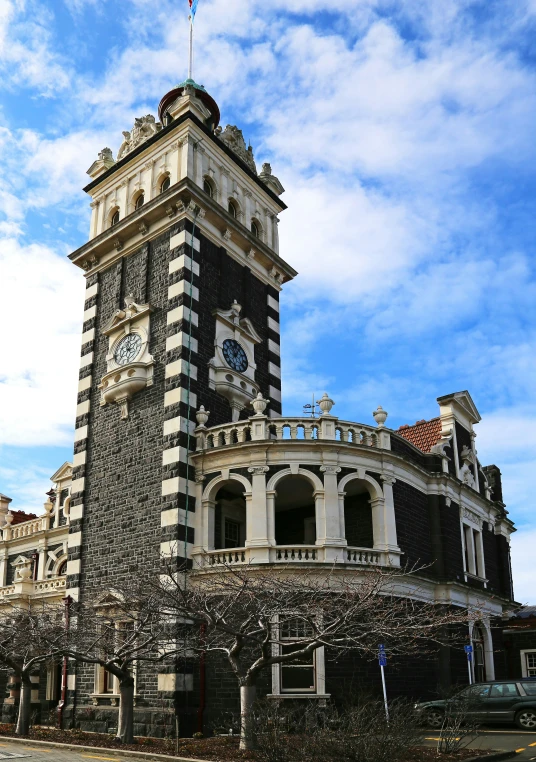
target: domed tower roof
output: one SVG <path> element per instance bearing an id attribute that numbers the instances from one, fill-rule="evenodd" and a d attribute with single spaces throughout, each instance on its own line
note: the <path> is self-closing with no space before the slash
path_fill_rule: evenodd
<path id="1" fill-rule="evenodd" d="M 172 118 L 177 118 L 179 109 L 175 108 L 175 104 L 182 98 L 188 96 L 201 102 L 209 113 L 204 122 L 213 130 L 218 126 L 220 119 L 220 113 L 218 105 L 202 85 L 197 84 L 193 79 L 188 79 L 177 85 L 164 96 L 160 102 L 158 112 L 160 121 L 166 125 L 166 114 L 170 114 Z"/>

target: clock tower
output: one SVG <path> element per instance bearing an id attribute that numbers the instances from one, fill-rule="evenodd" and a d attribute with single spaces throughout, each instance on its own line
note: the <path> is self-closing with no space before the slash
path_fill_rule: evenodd
<path id="1" fill-rule="evenodd" d="M 221 128 L 219 108 L 205 88 L 188 79 L 168 92 L 160 102 L 158 116 L 141 116 L 125 136 L 116 158 L 108 147 L 102 150 L 88 171 L 92 213 L 89 240 L 69 257 L 85 273 L 86 283 L 71 496 L 67 591 L 75 600 L 87 598 L 97 589 L 127 578 L 141 568 L 157 570 L 162 553 L 177 559 L 178 565 L 189 559 L 194 544 L 195 472 L 188 455 L 195 447 L 196 411 L 202 406 L 209 412 L 212 426 L 252 416 L 251 402 L 260 394 L 269 401 L 268 416 L 281 415 L 279 296 L 282 285 L 296 273 L 278 254 L 278 214 L 286 208 L 280 197 L 284 189 L 266 163 L 258 173 L 251 147 L 247 147 L 238 127 Z M 84 704 L 101 700 L 92 670 L 79 667 L 69 686 Z M 145 691 L 190 690 L 188 675 L 145 675 Z"/>

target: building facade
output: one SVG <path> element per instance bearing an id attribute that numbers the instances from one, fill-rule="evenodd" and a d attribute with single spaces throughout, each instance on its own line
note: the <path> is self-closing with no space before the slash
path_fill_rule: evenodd
<path id="1" fill-rule="evenodd" d="M 499 634 L 491 625 L 513 605 L 508 538 L 514 529 L 503 503 L 499 468 L 482 466 L 477 458 L 474 427 L 481 418 L 468 392 L 440 396 L 438 417 L 393 431 L 381 406 L 373 414 L 373 425 L 339 420 L 327 393 L 319 400 L 320 417 L 289 418 L 282 416 L 279 293 L 296 271 L 280 257 L 277 228 L 283 187 L 266 163 L 258 174 L 253 155 L 236 126 L 219 127 L 219 108 L 205 89 L 189 79 L 163 96 L 158 123 L 152 115 L 137 119 L 114 160 L 111 149 L 104 149 L 89 170 L 92 215 L 89 241 L 69 257 L 85 274 L 86 286 L 74 452 L 68 493 L 67 534 L 66 593 L 80 600 L 143 569 L 158 571 L 162 555 L 190 564 L 196 575 L 223 564 L 286 564 L 296 569 L 335 568 L 360 576 L 372 567 L 422 566 L 419 581 L 424 597 L 460 605 L 484 604 L 484 617 L 466 633 L 475 646 L 474 679 L 494 678 Z M 223 665 L 209 661 L 202 692 L 195 666 L 153 672 L 141 665 L 136 676 L 136 732 L 151 735 L 162 733 L 162 715 L 180 708 L 183 728 L 194 730 L 213 722 L 223 708 L 238 704 L 238 689 Z M 319 649 L 302 685 L 288 669 L 276 668 L 261 690 L 277 698 L 316 697 L 324 701 L 378 680 L 370 664 L 333 662 Z M 76 665 L 68 674 L 69 711 L 88 729 L 110 730 L 117 719 L 118 688 L 95 669 Z M 393 671 L 392 690 L 424 698 L 468 677 L 465 656 L 444 650 L 433 663 L 399 663 Z"/>

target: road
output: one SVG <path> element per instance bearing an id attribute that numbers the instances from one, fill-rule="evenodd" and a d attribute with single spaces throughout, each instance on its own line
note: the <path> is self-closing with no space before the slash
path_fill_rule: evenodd
<path id="1" fill-rule="evenodd" d="M 101 751 L 79 751 L 63 750 L 36 746 L 31 743 L 12 743 L 4 739 L 0 743 L 0 760 L 5 759 L 28 759 L 32 762 L 95 762 L 117 762 L 121 760 L 125 762 L 140 762 L 139 758 L 114 756 L 105 749 Z M 514 759 L 524 762 L 531 760 L 536 761 L 536 734 L 507 728 L 501 729 L 493 729 L 487 728 L 481 730 L 478 737 L 470 744 L 468 748 L 497 749 L 514 750 L 519 752 Z M 426 745 L 433 746 L 437 743 L 437 731 L 425 731 Z M 3 756 L 5 754 L 15 754 L 19 756 L 10 757 Z"/>
<path id="2" fill-rule="evenodd" d="M 80 751 L 62 750 L 58 748 L 49 748 L 32 745 L 30 741 L 27 743 L 13 743 L 3 740 L 0 744 L 0 762 L 4 759 L 27 759 L 31 762 L 117 762 L 140 762 L 139 758 L 133 757 L 113 756 L 104 749 L 102 751 Z M 6 756 L 12 754 L 18 756 Z"/>
<path id="3" fill-rule="evenodd" d="M 467 748 L 484 749 L 497 749 L 512 750 L 519 751 L 515 759 L 525 762 L 529 760 L 536 760 L 536 733 L 517 730 L 506 727 L 504 728 L 481 728 L 478 737 Z M 427 745 L 434 746 L 437 741 L 437 731 L 426 731 L 425 737 Z"/>

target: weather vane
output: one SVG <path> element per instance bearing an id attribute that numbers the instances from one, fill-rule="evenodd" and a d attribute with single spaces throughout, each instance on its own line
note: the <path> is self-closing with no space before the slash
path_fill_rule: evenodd
<path id="1" fill-rule="evenodd" d="M 313 417 L 311 418 L 316 418 L 318 413 L 320 416 L 320 409 L 315 400 L 315 395 L 313 392 L 312 399 L 312 403 L 303 405 L 303 415 Z"/>

